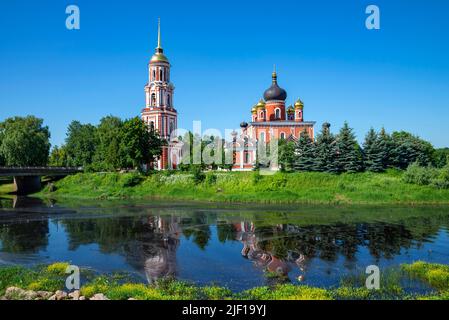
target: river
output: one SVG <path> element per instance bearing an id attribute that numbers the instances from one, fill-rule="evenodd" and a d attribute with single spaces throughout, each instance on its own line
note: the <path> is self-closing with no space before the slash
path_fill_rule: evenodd
<path id="1" fill-rule="evenodd" d="M 64 261 L 101 273 L 126 272 L 143 282 L 152 282 L 163 277 L 170 276 L 202 285 L 217 284 L 238 291 L 280 280 L 272 274 L 281 275 L 290 282 L 326 287 L 337 286 L 344 276 L 362 274 L 368 265 L 378 265 L 382 270 L 418 260 L 449 264 L 449 207 L 334 206 L 313 206 L 309 205 L 279 206 L 233 205 L 144 201 L 124 201 L 42 200 L 34 198 L 15 198 L 0 200 L 0 265 L 16 264 L 28 266 Z"/>

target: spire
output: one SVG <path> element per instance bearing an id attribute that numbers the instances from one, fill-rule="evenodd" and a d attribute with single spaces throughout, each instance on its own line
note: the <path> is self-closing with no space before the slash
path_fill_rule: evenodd
<path id="1" fill-rule="evenodd" d="M 160 22 L 160 18 L 158 18 L 158 42 L 157 49 L 162 49 L 161 44 L 161 31 Z"/>
<path id="2" fill-rule="evenodd" d="M 276 66 L 274 63 L 272 77 L 273 83 L 277 83 L 277 75 L 276 70 Z"/>

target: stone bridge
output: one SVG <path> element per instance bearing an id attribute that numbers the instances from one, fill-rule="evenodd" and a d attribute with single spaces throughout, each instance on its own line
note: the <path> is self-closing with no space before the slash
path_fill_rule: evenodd
<path id="1" fill-rule="evenodd" d="M 0 177 L 14 177 L 14 191 L 19 195 L 25 195 L 33 193 L 39 191 L 41 188 L 41 176 L 58 177 L 62 177 L 78 173 L 83 172 L 83 168 L 79 167 L 0 167 Z"/>

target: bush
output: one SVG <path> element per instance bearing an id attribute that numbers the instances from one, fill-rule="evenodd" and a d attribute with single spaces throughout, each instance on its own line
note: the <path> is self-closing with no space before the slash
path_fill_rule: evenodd
<path id="1" fill-rule="evenodd" d="M 437 169 L 430 167 L 421 167 L 418 163 L 414 163 L 409 166 L 403 176 L 403 180 L 407 183 L 421 185 L 429 185 L 433 180 L 438 178 L 439 172 Z"/>
<path id="2" fill-rule="evenodd" d="M 197 165 L 193 165 L 190 170 L 193 175 L 193 181 L 195 184 L 199 184 L 202 183 L 205 179 L 205 175 L 202 170 L 201 166 Z"/>
<path id="3" fill-rule="evenodd" d="M 122 179 L 122 183 L 123 187 L 133 187 L 139 185 L 142 181 L 142 176 L 134 173 L 135 174 L 128 174 L 124 175 Z"/>
<path id="4" fill-rule="evenodd" d="M 213 172 L 209 172 L 206 176 L 206 184 L 211 185 L 212 185 L 216 184 L 217 180 L 217 177 Z"/>

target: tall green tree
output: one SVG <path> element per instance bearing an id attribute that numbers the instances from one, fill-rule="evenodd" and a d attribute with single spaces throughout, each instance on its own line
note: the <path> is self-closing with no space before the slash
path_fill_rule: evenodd
<path id="1" fill-rule="evenodd" d="M 366 171 L 376 172 L 380 172 L 384 171 L 383 159 L 384 157 L 380 145 L 380 139 L 378 135 L 372 127 L 365 137 L 365 140 L 363 146 L 364 163 Z"/>
<path id="2" fill-rule="evenodd" d="M 336 165 L 337 163 L 338 171 L 343 172 L 355 173 L 363 170 L 363 160 L 362 151 L 357 141 L 354 133 L 352 127 L 351 129 L 346 121 L 336 138 L 337 158 Z"/>
<path id="3" fill-rule="evenodd" d="M 435 150 L 435 160 L 434 160 L 436 168 L 442 168 L 449 164 L 449 148 L 441 148 Z"/>
<path id="4" fill-rule="evenodd" d="M 54 146 L 51 151 L 49 159 L 49 165 L 51 166 L 60 167 L 64 167 L 68 165 L 67 153 L 65 148 L 63 145 L 62 147 Z"/>
<path id="5" fill-rule="evenodd" d="M 295 143 L 292 141 L 287 140 L 283 139 L 280 139 L 278 143 L 278 152 L 279 156 L 278 161 L 281 171 L 291 171 L 294 169 L 296 156 L 295 153 Z"/>
<path id="6" fill-rule="evenodd" d="M 48 127 L 43 125 L 43 120 L 32 116 L 18 117 L 9 118 L 0 124 L 0 152 L 3 163 L 7 166 L 46 166 L 48 162 L 48 158 L 50 149 L 50 133 Z"/>
<path id="7" fill-rule="evenodd" d="M 66 148 L 68 163 L 71 166 L 82 166 L 86 167 L 92 165 L 97 146 L 98 146 L 98 138 L 97 131 L 96 127 L 90 124 L 82 124 L 78 121 L 73 121 L 69 124 L 68 128 L 65 147 Z"/>
<path id="8" fill-rule="evenodd" d="M 298 141 L 296 145 L 296 149 L 295 151 L 296 155 L 295 164 L 294 163 L 295 170 L 302 171 L 317 171 L 316 158 L 316 148 L 315 144 L 307 133 L 308 132 L 302 132 Z"/>
<path id="9" fill-rule="evenodd" d="M 330 123 L 324 123 L 321 132 L 317 135 L 316 142 L 316 155 L 317 171 L 334 173 L 338 172 L 338 168 L 336 165 L 336 157 L 337 153 L 335 136 L 330 132 Z"/>
<path id="10" fill-rule="evenodd" d="M 378 135 L 378 140 L 377 140 L 379 151 L 379 156 L 382 160 L 382 166 L 384 170 L 390 167 L 392 167 L 392 158 L 393 142 L 391 136 L 386 132 L 385 128 L 382 128 Z"/>
<path id="11" fill-rule="evenodd" d="M 0 166 L 4 166 L 5 164 L 5 160 L 0 150 Z M 0 133 L 0 149 L 2 144 L 2 138 L 3 140 L 1 132 L 1 130 Z"/>
<path id="12" fill-rule="evenodd" d="M 158 134 L 153 127 L 149 128 L 140 118 L 136 117 L 125 121 L 123 125 L 121 147 L 122 151 L 126 156 L 126 165 L 130 167 L 137 168 L 143 164 L 154 162 L 157 157 L 161 155 L 163 143 Z"/>
<path id="13" fill-rule="evenodd" d="M 393 166 L 400 169 L 406 169 L 411 163 L 417 162 L 421 166 L 427 166 L 433 163 L 435 151 L 432 145 L 428 142 L 423 140 L 416 136 L 404 131 L 399 132 L 393 132 L 392 136 L 392 143 L 393 147 L 391 152 L 392 158 L 391 158 Z"/>
<path id="14" fill-rule="evenodd" d="M 99 169 L 108 170 L 114 170 L 122 167 L 125 162 L 124 155 L 121 149 L 120 149 L 123 132 L 123 123 L 120 118 L 112 116 L 108 116 L 101 119 L 97 129 L 98 141 L 98 145 L 95 152 L 94 161 Z"/>

